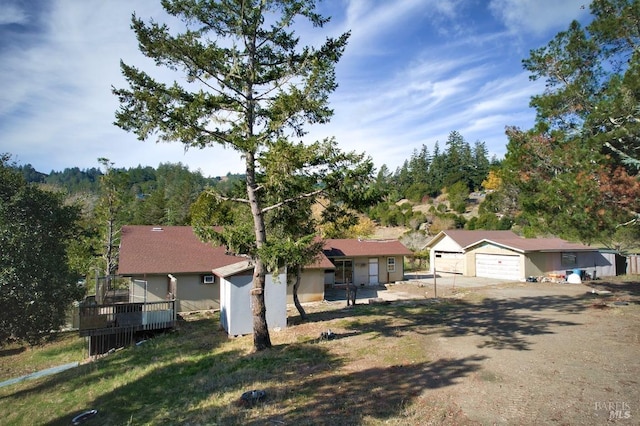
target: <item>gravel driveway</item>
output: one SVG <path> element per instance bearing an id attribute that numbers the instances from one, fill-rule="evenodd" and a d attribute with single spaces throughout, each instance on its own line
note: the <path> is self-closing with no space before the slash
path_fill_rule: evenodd
<path id="1" fill-rule="evenodd" d="M 438 299 L 452 297 L 471 302 L 456 315 L 454 322 L 443 324 L 443 331 L 428 347 L 430 357 L 435 360 L 474 360 L 477 369 L 450 386 L 426 391 L 422 398 L 425 405 L 448 406 L 452 417 L 442 420 L 441 424 L 504 425 L 533 425 L 546 424 L 569 425 L 640 424 L 640 283 L 635 276 L 630 279 L 596 281 L 579 284 L 525 283 L 448 275 L 436 276 Z M 433 276 L 415 275 L 403 282 L 372 288 L 366 287 L 359 289 L 357 303 L 368 303 L 368 299 L 377 298 L 393 303 L 404 303 L 408 300 L 433 300 L 434 292 Z M 327 290 L 328 300 L 344 300 L 344 290 Z"/>

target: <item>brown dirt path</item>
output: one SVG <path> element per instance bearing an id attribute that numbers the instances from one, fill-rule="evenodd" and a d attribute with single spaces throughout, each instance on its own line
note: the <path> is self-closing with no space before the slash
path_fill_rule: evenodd
<path id="1" fill-rule="evenodd" d="M 422 348 L 434 362 L 426 366 L 433 382 L 424 388 L 419 398 L 406 409 L 402 424 L 541 425 L 555 424 L 562 425 L 640 424 L 640 281 L 599 281 L 577 285 L 572 284 L 504 282 L 489 282 L 461 277 L 438 277 L 438 295 L 440 302 L 452 298 L 462 303 L 436 322 L 428 321 L 415 328 L 422 336 Z M 368 296 L 383 299 L 392 304 L 433 303 L 433 289 L 428 278 L 418 279 L 359 292 L 359 303 L 368 303 Z M 359 368 L 365 368 L 364 359 L 359 361 Z M 396 356 L 402 360 L 402 349 Z"/>
<path id="2" fill-rule="evenodd" d="M 452 412 L 458 413 L 453 423 L 538 425 L 543 424 L 605 424 L 612 421 L 640 425 L 640 306 L 637 302 L 640 283 L 630 283 L 626 286 L 597 282 L 583 285 L 524 283 L 501 283 L 491 286 L 464 289 L 457 295 L 477 301 L 476 307 L 463 313 L 455 323 L 449 324 L 438 338 L 433 353 L 434 359 L 477 359 L 481 367 L 468 375 L 460 377 L 456 384 L 446 389 L 436 389 L 425 392 L 428 400 L 448 401 Z M 597 291 L 606 289 L 615 291 L 610 297 L 590 294 L 592 290 Z M 412 292 L 406 284 L 395 288 L 404 293 Z"/>

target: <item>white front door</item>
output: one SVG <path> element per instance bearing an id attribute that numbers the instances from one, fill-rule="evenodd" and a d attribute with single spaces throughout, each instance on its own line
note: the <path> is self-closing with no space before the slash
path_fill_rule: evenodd
<path id="1" fill-rule="evenodd" d="M 379 282 L 379 275 L 378 258 L 369 258 L 369 284 L 372 285 L 377 285 Z"/>

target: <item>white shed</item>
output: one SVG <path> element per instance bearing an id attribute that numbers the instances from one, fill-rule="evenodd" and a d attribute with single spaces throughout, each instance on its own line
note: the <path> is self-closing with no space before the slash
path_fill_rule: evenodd
<path id="1" fill-rule="evenodd" d="M 220 318 L 221 324 L 228 334 L 233 336 L 249 334 L 253 333 L 253 321 L 251 292 L 253 277 L 253 266 L 248 260 L 213 270 L 214 274 L 220 277 Z M 287 322 L 286 309 L 287 295 L 286 270 L 283 268 L 276 277 L 270 274 L 266 275 L 265 292 L 266 318 L 269 330 L 285 328 Z"/>

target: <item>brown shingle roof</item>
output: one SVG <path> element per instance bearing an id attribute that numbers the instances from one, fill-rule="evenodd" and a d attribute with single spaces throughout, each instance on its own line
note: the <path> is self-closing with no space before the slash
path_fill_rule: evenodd
<path id="1" fill-rule="evenodd" d="M 334 257 L 357 256 L 391 256 L 395 255 L 408 256 L 414 254 L 399 241 L 395 240 L 367 240 L 345 239 L 329 239 L 325 241 L 323 250 L 326 256 L 330 258 Z"/>
<path id="2" fill-rule="evenodd" d="M 246 258 L 226 254 L 224 247 L 201 242 L 189 226 L 168 226 L 156 227 L 144 225 L 122 226 L 118 274 L 123 275 L 185 273 L 211 273 L 214 269 L 218 269 L 246 261 Z M 330 239 L 325 241 L 324 250 L 312 265 L 306 267 L 312 269 L 332 269 L 336 266 L 326 257 L 362 256 L 384 256 L 397 255 L 408 256 L 413 253 L 397 240 L 376 240 Z"/>
<path id="3" fill-rule="evenodd" d="M 328 259 L 324 253 L 320 253 L 316 259 L 315 262 L 309 265 L 305 266 L 305 268 L 310 269 L 335 269 L 335 265 Z"/>
<path id="4" fill-rule="evenodd" d="M 180 273 L 210 273 L 213 269 L 243 261 L 243 258 L 226 254 L 224 247 L 216 247 L 200 241 L 190 226 L 165 226 L 161 227 L 145 226 L 123 226 L 121 232 L 121 240 L 118 273 L 122 275 Z"/>
<path id="5" fill-rule="evenodd" d="M 525 238 L 518 237 L 501 239 L 503 238 L 485 239 L 464 247 L 466 249 L 476 245 L 484 241 L 487 242 L 491 242 L 523 253 L 530 252 L 582 251 L 594 251 L 598 249 L 577 243 L 572 243 L 559 238 Z"/>
<path id="6" fill-rule="evenodd" d="M 559 238 L 524 238 L 517 235 L 511 231 L 487 230 L 461 230 L 447 230 L 443 231 L 431 240 L 426 247 L 431 247 L 446 235 L 455 241 L 462 249 L 466 250 L 483 242 L 489 242 L 521 252 L 540 252 L 563 251 L 592 251 L 596 249 L 577 243 L 572 243 Z"/>

